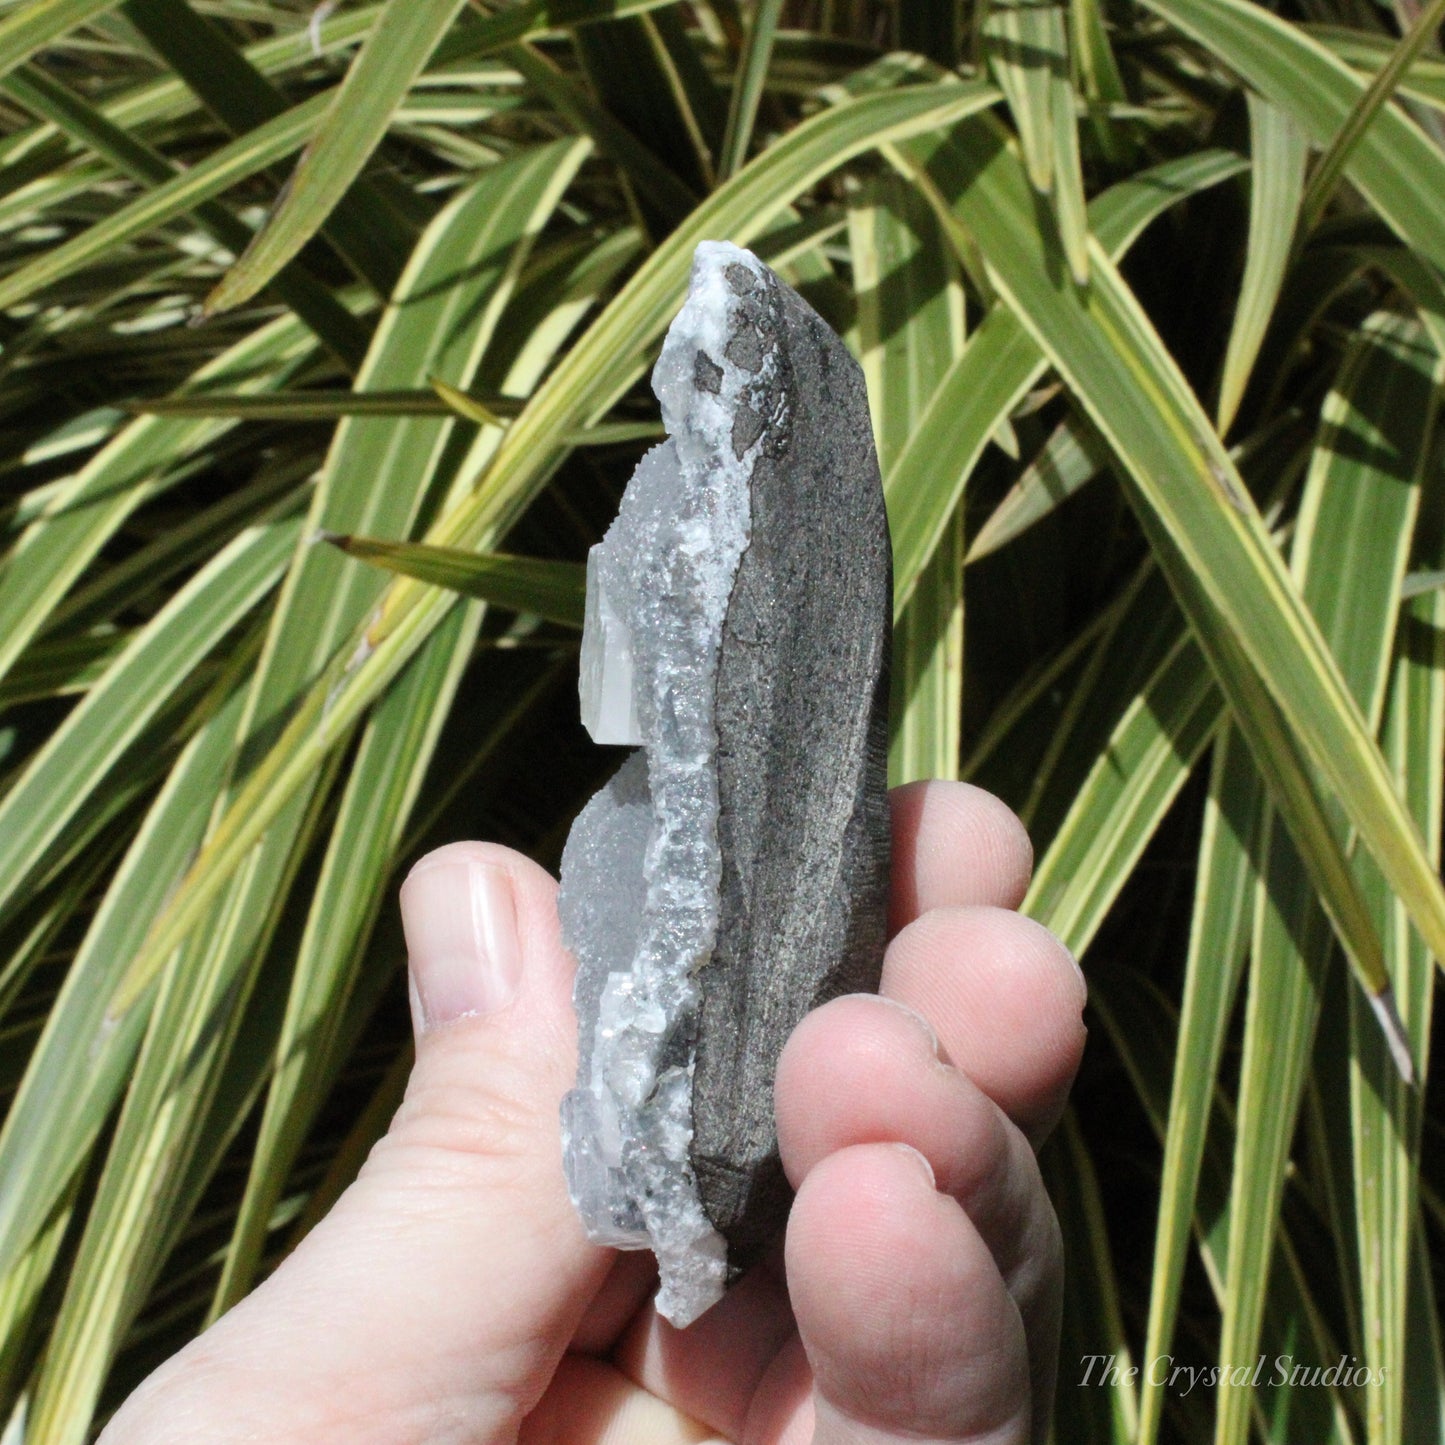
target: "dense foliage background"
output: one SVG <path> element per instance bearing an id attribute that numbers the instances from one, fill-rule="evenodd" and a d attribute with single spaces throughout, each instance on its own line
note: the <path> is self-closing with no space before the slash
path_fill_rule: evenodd
<path id="1" fill-rule="evenodd" d="M 0 1388 L 10 1443 L 83 1441 L 141 1374 L 248 1289 L 329 1206 L 390 1116 L 410 1062 L 394 886 L 419 851 L 455 836 L 499 837 L 554 865 L 571 815 L 613 762 L 575 723 L 579 565 L 658 422 L 645 378 L 700 238 L 752 245 L 844 333 L 867 367 L 897 553 L 894 777 L 965 776 L 1001 793 L 1028 821 L 1040 861 L 1026 906 L 1080 954 L 1091 983 L 1091 1047 L 1069 1117 L 1045 1154 L 1070 1253 L 1058 1441 L 1440 1439 L 1445 1378 L 1434 1290 L 1445 1212 L 1428 1066 L 1434 956 L 1445 956 L 1445 897 L 1438 880 L 1445 736 L 1445 479 L 1435 407 L 1445 349 L 1445 3 L 1227 0 L 540 0 L 494 7 L 439 0 L 309 6 L 298 0 L 13 0 L 0 6 L 0 1080 Z M 1275 1362 L 1344 1369 L 1279 1385 Z M 1188 1387 L 1161 1362 L 1229 1369 Z"/>

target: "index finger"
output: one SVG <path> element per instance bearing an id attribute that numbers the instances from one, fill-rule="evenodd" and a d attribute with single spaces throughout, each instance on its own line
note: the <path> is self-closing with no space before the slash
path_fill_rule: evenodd
<path id="1" fill-rule="evenodd" d="M 889 931 L 891 936 L 929 910 L 944 906 L 977 905 L 1016 908 L 1027 890 L 1033 862 L 1032 847 L 1022 824 L 1007 806 L 991 794 L 968 783 L 933 780 L 904 785 L 891 791 L 893 854 Z"/>

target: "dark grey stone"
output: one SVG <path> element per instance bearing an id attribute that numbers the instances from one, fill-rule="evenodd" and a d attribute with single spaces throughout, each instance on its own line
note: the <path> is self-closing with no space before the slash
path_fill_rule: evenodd
<path id="1" fill-rule="evenodd" d="M 715 691 L 722 884 L 718 933 L 712 957 L 703 968 L 693 1105 L 695 1128 L 692 1156 L 704 1210 L 728 1241 L 730 1276 L 752 1263 L 782 1228 L 791 1198 L 779 1161 L 771 1092 L 779 1053 L 793 1028 L 811 1008 L 842 993 L 877 990 L 886 936 L 890 850 L 887 774 L 888 668 L 892 605 L 891 550 L 862 369 L 824 321 L 771 272 L 760 295 L 748 270 L 731 266 L 727 279 L 752 302 L 726 350 L 730 360 L 754 372 L 771 352 L 776 369 L 738 413 L 734 429 L 761 426 L 764 440 L 751 478 L 751 532 L 726 609 Z"/>
<path id="2" fill-rule="evenodd" d="M 596 739 L 643 746 L 577 819 L 564 852 L 559 910 L 565 942 L 578 956 L 579 1079 L 561 1108 L 568 1190 L 593 1240 L 623 1248 L 652 1247 L 660 1263 L 659 1311 L 679 1326 L 694 1320 L 780 1233 L 792 1197 L 778 1158 L 772 1087 L 782 1045 L 807 1011 L 841 993 L 877 989 L 885 941 L 891 836 L 885 783 L 892 556 L 862 372 L 835 333 L 789 288 L 747 252 L 705 242 L 696 254 L 689 299 L 670 331 L 653 378 L 670 437 L 641 460 L 612 527 L 590 556 L 580 686 L 584 720 Z"/>

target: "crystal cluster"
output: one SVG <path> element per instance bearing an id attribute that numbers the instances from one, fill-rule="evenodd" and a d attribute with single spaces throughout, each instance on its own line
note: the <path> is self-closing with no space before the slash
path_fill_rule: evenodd
<path id="1" fill-rule="evenodd" d="M 836 992 L 875 987 L 882 956 L 888 853 L 885 771 L 888 630 L 892 604 L 889 547 L 861 373 L 831 329 L 750 253 L 719 242 L 698 247 L 687 301 L 669 332 L 652 380 L 670 437 L 640 461 L 611 529 L 589 557 L 580 689 L 584 721 L 595 741 L 640 747 L 578 817 L 564 853 L 559 905 L 565 942 L 578 958 L 579 1079 L 563 1104 L 564 1159 L 570 1191 L 592 1239 L 620 1248 L 652 1247 L 660 1263 L 659 1312 L 683 1326 L 709 1307 L 781 1226 L 789 1199 L 772 1127 L 771 1082 L 781 1044 L 802 1013 Z"/>

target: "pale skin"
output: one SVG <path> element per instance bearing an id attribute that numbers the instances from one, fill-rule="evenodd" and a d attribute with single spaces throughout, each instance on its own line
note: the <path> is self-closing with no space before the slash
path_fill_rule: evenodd
<path id="1" fill-rule="evenodd" d="M 557 1104 L 574 1077 L 576 1041 L 570 994 L 574 965 L 559 941 L 553 878 L 498 844 L 453 843 L 420 861 L 401 890 L 412 968 L 418 1055 L 404 1103 L 353 1186 L 270 1279 L 140 1386 L 102 1435 L 103 1445 L 292 1445 L 675 1445 L 712 1440 L 762 1445 L 889 1445 L 920 1441 L 1020 1445 L 1042 1438 L 1055 1375 L 1062 1268 L 1059 1231 L 1033 1153 L 1059 1117 L 1084 1045 L 1084 981 L 1061 943 L 1018 912 L 1032 856 L 1023 828 L 998 800 L 968 785 L 930 782 L 892 793 L 895 848 L 891 927 L 880 996 L 841 997 L 809 1014 L 787 1043 L 774 1093 L 782 1160 L 798 1193 L 779 1249 L 689 1330 L 672 1330 L 649 1305 L 656 1274 L 647 1254 L 621 1254 L 588 1244 L 566 1193 L 560 1162 Z M 509 946 L 467 882 L 481 877 L 516 927 L 517 983 L 508 996 L 477 995 L 455 959 L 432 956 L 457 917 L 471 918 L 492 951 Z"/>

